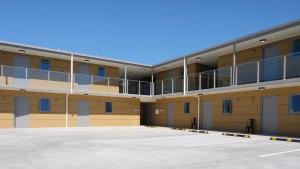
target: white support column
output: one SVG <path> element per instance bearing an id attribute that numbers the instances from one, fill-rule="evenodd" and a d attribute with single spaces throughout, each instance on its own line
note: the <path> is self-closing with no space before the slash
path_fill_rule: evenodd
<path id="1" fill-rule="evenodd" d="M 48 82 L 50 79 L 50 71 L 47 72 L 48 76 Z"/>
<path id="2" fill-rule="evenodd" d="M 150 87 L 151 85 L 150 91 L 150 95 L 154 96 L 154 80 L 153 69 L 152 71 L 151 79 L 151 83 Z"/>
<path id="3" fill-rule="evenodd" d="M 199 73 L 199 90 L 201 90 L 202 85 L 201 82 L 202 84 L 201 77 L 202 79 L 201 74 L 202 73 Z"/>
<path id="4" fill-rule="evenodd" d="M 110 78 L 108 77 L 107 76 L 108 86 L 110 86 Z"/>
<path id="5" fill-rule="evenodd" d="M 198 104 L 197 105 L 198 108 L 197 109 L 197 128 L 199 131 L 200 127 L 200 97 L 198 94 L 197 99 L 198 103 L 197 101 Z"/>
<path id="6" fill-rule="evenodd" d="M 233 47 L 233 61 L 232 65 L 233 69 L 231 70 L 233 70 L 232 75 L 233 78 L 231 78 L 235 80 L 234 81 L 233 80 L 232 85 L 237 85 L 237 81 L 236 70 L 236 44 L 234 44 Z"/>
<path id="7" fill-rule="evenodd" d="M 257 61 L 257 83 L 259 83 L 260 79 L 260 61 Z"/>
<path id="8" fill-rule="evenodd" d="M 129 92 L 128 91 L 127 84 L 127 65 L 125 65 L 124 76 L 125 84 L 124 82 L 125 88 L 124 94 L 125 93 Z"/>
<path id="9" fill-rule="evenodd" d="M 138 81 L 138 93 L 140 96 L 141 88 L 141 81 Z"/>
<path id="10" fill-rule="evenodd" d="M 161 82 L 161 95 L 163 95 L 163 91 L 165 90 L 163 90 L 164 86 L 163 79 Z"/>
<path id="11" fill-rule="evenodd" d="M 66 94 L 66 118 L 65 116 L 66 120 L 65 118 L 66 121 L 65 122 L 66 126 L 64 127 L 68 128 L 68 115 L 69 111 L 68 113 L 69 109 L 68 98 L 68 94 Z"/>
<path id="12" fill-rule="evenodd" d="M 216 88 L 216 70 L 214 70 L 213 75 L 214 76 L 213 79 L 213 87 Z"/>
<path id="13" fill-rule="evenodd" d="M 171 88 L 172 87 L 171 89 L 173 90 L 171 90 L 173 95 L 174 91 L 174 78 L 172 77 L 171 81 L 172 79 L 171 83 L 172 82 L 171 86 L 172 84 Z"/>
<path id="14" fill-rule="evenodd" d="M 74 81 L 73 68 L 74 57 L 72 53 L 71 55 L 71 59 L 70 63 L 71 61 L 70 66 L 70 91 L 72 95 L 73 92 L 73 85 Z"/>
<path id="15" fill-rule="evenodd" d="M 183 81 L 184 79 L 183 90 L 183 95 L 186 95 L 187 83 L 187 60 L 185 56 L 184 59 L 184 66 L 183 64 L 184 68 L 184 76 Z"/>
<path id="16" fill-rule="evenodd" d="M 286 56 L 283 56 L 283 80 L 286 80 Z"/>

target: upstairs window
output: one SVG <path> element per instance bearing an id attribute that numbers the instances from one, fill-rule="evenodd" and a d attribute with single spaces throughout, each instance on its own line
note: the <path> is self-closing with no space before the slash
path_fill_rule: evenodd
<path id="1" fill-rule="evenodd" d="M 223 100 L 223 108 L 222 112 L 226 114 L 231 114 L 232 112 L 232 100 L 228 99 L 227 100 Z"/>
<path id="2" fill-rule="evenodd" d="M 292 53 L 300 53 L 300 39 L 295 39 L 297 40 L 293 40 L 292 45 Z"/>
<path id="3" fill-rule="evenodd" d="M 290 96 L 289 107 L 291 115 L 292 114 L 300 114 L 300 94 L 296 95 L 294 95 Z"/>
<path id="4" fill-rule="evenodd" d="M 50 103 L 50 99 L 48 98 L 41 98 L 40 101 L 40 112 L 50 112 L 50 107 L 51 107 Z"/>
<path id="5" fill-rule="evenodd" d="M 105 102 L 105 112 L 108 113 L 112 113 L 112 102 Z"/>
<path id="6" fill-rule="evenodd" d="M 104 77 L 106 76 L 106 71 L 104 67 L 98 67 L 98 69 L 97 76 Z"/>
<path id="7" fill-rule="evenodd" d="M 184 103 L 184 113 L 188 113 L 186 114 L 190 113 L 190 104 L 191 103 L 188 102 Z"/>
<path id="8" fill-rule="evenodd" d="M 40 62 L 40 69 L 43 70 L 50 70 L 50 63 L 48 59 L 41 59 Z"/>

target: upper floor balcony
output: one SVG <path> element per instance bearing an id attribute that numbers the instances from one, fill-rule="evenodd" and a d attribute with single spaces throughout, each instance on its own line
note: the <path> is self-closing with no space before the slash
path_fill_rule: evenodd
<path id="1" fill-rule="evenodd" d="M 152 93 L 152 82 L 125 79 L 115 78 L 104 76 L 99 76 L 80 74 L 73 74 L 73 79 L 71 79 L 71 74 L 67 72 L 62 72 L 37 69 L 4 65 L 0 65 L 0 87 L 9 89 L 21 90 L 46 91 L 62 93 L 69 93 L 71 92 L 79 94 L 105 94 L 112 95 L 121 94 L 125 95 L 127 94 L 131 95 L 150 96 Z"/>
<path id="2" fill-rule="evenodd" d="M 291 82 L 300 82 L 300 53 L 295 53 L 287 55 L 272 57 L 261 60 L 240 64 L 233 66 L 216 69 L 198 73 L 196 74 L 188 74 L 186 77 L 186 93 L 192 93 L 197 91 L 206 92 L 227 89 L 232 89 L 244 87 L 254 87 L 266 85 L 270 85 L 286 83 Z M 154 95 L 163 95 L 182 94 L 184 89 L 184 77 L 176 77 L 172 78 L 154 82 Z"/>

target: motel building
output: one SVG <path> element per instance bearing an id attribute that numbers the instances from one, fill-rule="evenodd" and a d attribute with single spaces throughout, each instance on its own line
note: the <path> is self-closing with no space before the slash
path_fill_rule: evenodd
<path id="1" fill-rule="evenodd" d="M 0 41 L 0 128 L 32 128 L 55 127 L 85 127 L 108 126 L 133 126 L 146 125 L 235 132 L 247 132 L 267 135 L 300 136 L 300 20 L 277 26 L 235 39 L 228 42 L 155 65 L 147 65 L 70 52 Z"/>

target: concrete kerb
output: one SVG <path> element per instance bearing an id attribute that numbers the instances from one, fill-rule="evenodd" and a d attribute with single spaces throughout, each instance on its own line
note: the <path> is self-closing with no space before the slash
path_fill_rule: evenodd
<path id="1" fill-rule="evenodd" d="M 281 141 L 292 142 L 296 142 L 300 143 L 300 139 L 295 138 L 281 137 L 276 137 L 274 136 L 270 138 L 270 140 L 277 141 Z"/>

